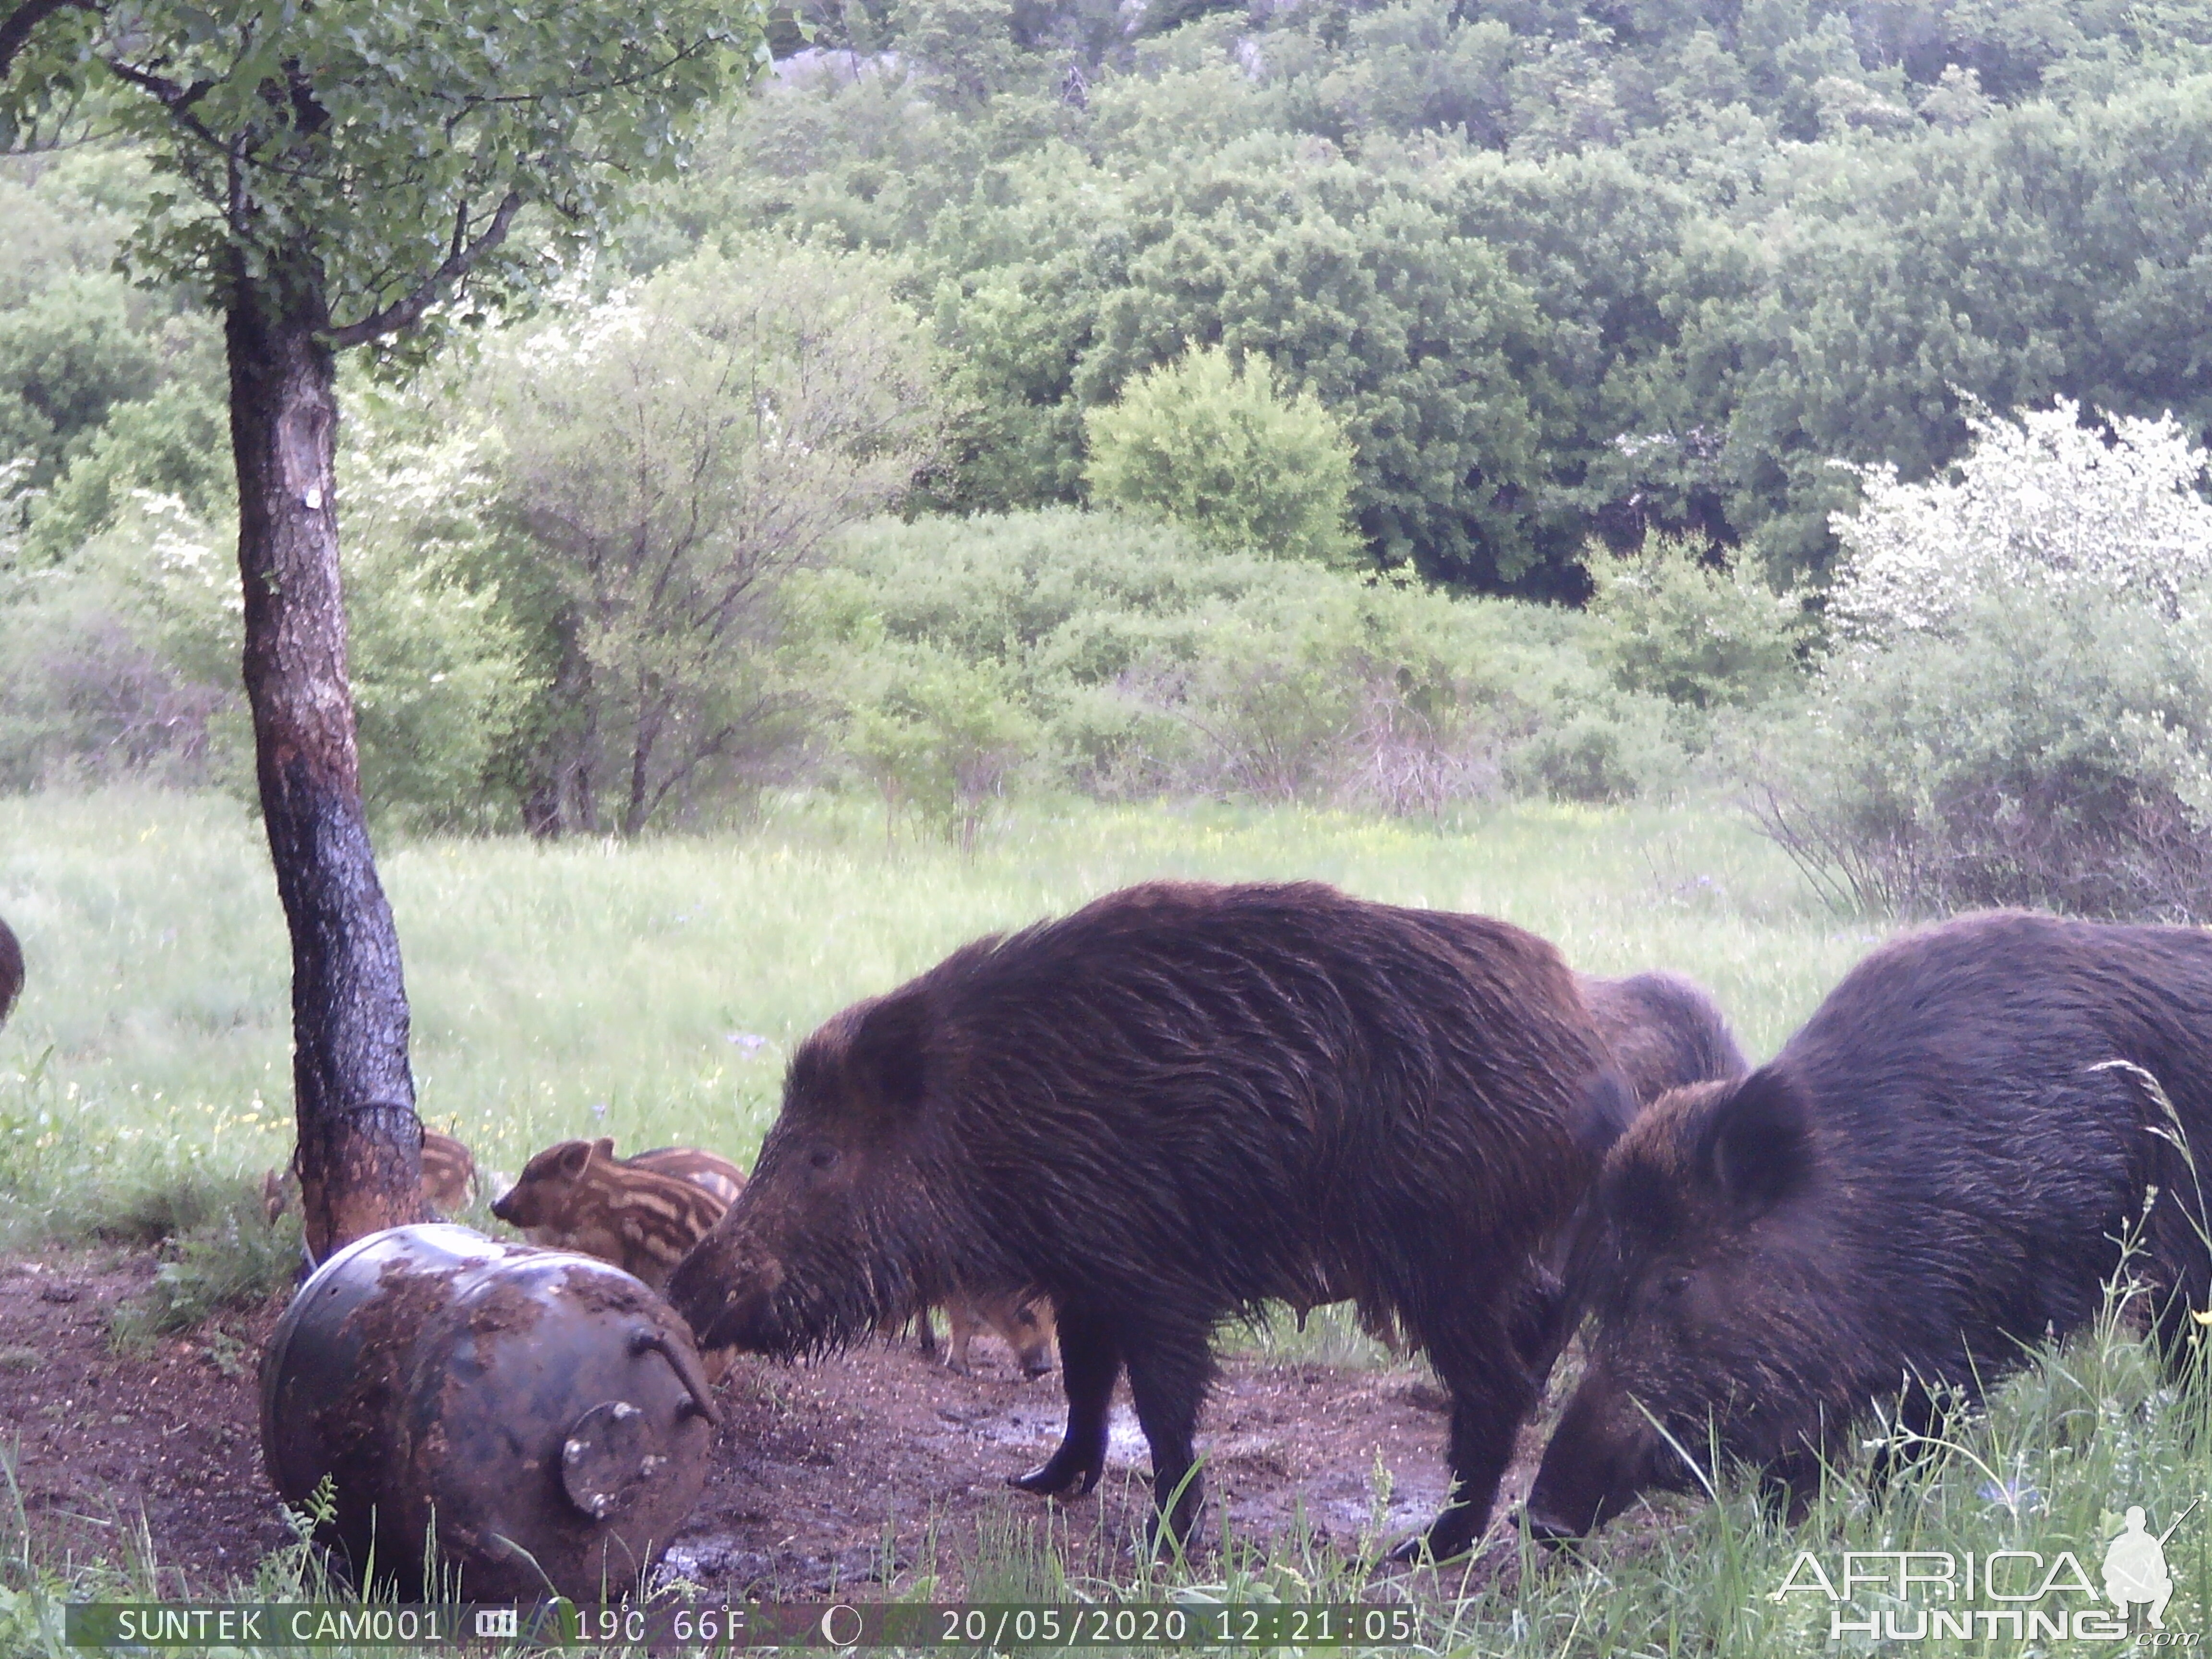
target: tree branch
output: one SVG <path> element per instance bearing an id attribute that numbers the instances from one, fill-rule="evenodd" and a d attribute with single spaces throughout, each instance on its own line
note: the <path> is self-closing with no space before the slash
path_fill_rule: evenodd
<path id="1" fill-rule="evenodd" d="M 18 0 L 0 20 L 0 82 L 4 82 L 15 57 L 23 50 L 37 26 L 58 11 L 72 9 L 89 10 L 99 9 L 94 0 Z"/>
<path id="2" fill-rule="evenodd" d="M 502 242 L 524 200 L 520 191 L 510 191 L 501 203 L 483 234 L 471 242 L 464 243 L 466 209 L 458 215 L 453 247 L 441 265 L 408 295 L 359 320 L 329 331 L 326 338 L 336 349 L 363 344 L 413 325 L 452 286 L 462 280 L 483 256 Z"/>
<path id="3" fill-rule="evenodd" d="M 204 79 L 188 87 L 112 58 L 99 59 L 115 76 L 149 93 L 167 109 L 178 125 L 210 147 L 238 159 L 233 143 L 210 130 L 192 113 L 192 107 L 212 89 L 215 82 Z"/>

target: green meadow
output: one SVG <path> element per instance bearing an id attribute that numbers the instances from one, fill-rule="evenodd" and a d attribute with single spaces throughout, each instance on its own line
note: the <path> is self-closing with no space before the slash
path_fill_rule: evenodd
<path id="1" fill-rule="evenodd" d="M 626 844 L 401 840 L 380 849 L 406 954 L 423 1115 L 470 1140 L 485 1166 L 512 1172 L 532 1148 L 570 1133 L 611 1133 L 624 1148 L 682 1140 L 749 1158 L 774 1110 L 782 1060 L 794 1042 L 845 1002 L 891 986 L 976 933 L 1019 925 L 1146 877 L 1317 878 L 1377 900 L 1487 911 L 1542 932 L 1589 971 L 1674 968 L 1714 989 L 1754 1059 L 1767 1055 L 1887 926 L 1834 915 L 1812 899 L 1787 861 L 1717 801 L 1670 808 L 1498 807 L 1436 830 L 1298 810 L 1024 805 L 994 823 L 972 854 L 886 832 L 881 813 L 817 799 L 777 804 L 743 830 Z M 2145 1653 L 2203 1644 L 2212 1582 L 2212 1518 L 2185 1508 L 2212 1486 L 2212 1396 L 2194 1362 L 2175 1378 L 2136 1339 L 2124 1276 L 2101 1327 L 2034 1362 L 1937 1440 L 1909 1446 L 1901 1472 L 1871 1485 L 1863 1459 L 1838 1471 L 1807 1514 L 1780 1516 L 1724 1470 L 1711 1477 L 1719 1501 L 1665 1498 L 1573 1553 L 1505 1540 L 1463 1577 L 1383 1567 L 1384 1528 L 1361 1540 L 1231 1540 L 1188 1563 L 1150 1564 L 1057 1545 L 1049 1528 L 934 1539 L 932 1548 L 960 1556 L 973 1598 L 1412 1599 L 1421 1637 L 1389 1650 L 1469 1656 Z M 289 1152 L 285 945 L 257 824 L 223 797 L 118 792 L 0 800 L 0 910 L 22 934 L 32 972 L 23 1006 L 0 1040 L 0 1187 L 15 1248 L 76 1239 L 133 1218 L 210 1212 Z M 0 1533 L 0 1650 L 59 1654 L 59 1600 L 143 1589 L 147 1562 L 58 1560 L 20 1512 Z M 2162 1632 L 2100 1620 L 2063 1561 L 2091 1583 L 2128 1504 L 2183 1522 L 2167 1546 L 2177 1588 Z M 1964 1639 L 1919 1615 L 1966 1606 L 1884 1588 L 1886 1551 L 1988 1560 L 2003 1550 L 2008 1594 L 2057 1577 L 2039 1601 L 1972 1603 L 2021 1621 L 1968 1622 Z M 318 1588 L 309 1557 L 295 1550 L 262 1563 L 258 1593 L 276 1600 Z M 1324 1327 L 1304 1358 L 1370 1364 L 1374 1353 Z M 1846 1602 L 1829 1601 L 1855 1550 L 1861 1576 Z"/>
<path id="2" fill-rule="evenodd" d="M 1785 859 L 1724 811 L 1510 805 L 1440 830 L 1315 811 L 1073 804 L 1011 811 L 969 854 L 933 840 L 889 836 L 878 810 L 794 800 L 741 832 L 631 842 L 434 839 L 386 844 L 381 866 L 404 943 L 422 1115 L 468 1140 L 484 1165 L 512 1173 L 532 1150 L 567 1135 L 611 1134 L 624 1151 L 678 1141 L 749 1158 L 774 1112 L 783 1060 L 794 1043 L 840 1006 L 896 985 L 974 936 L 1065 912 L 1112 888 L 1152 878 L 1322 879 L 1376 901 L 1492 913 L 1553 939 L 1577 967 L 1601 973 L 1668 966 L 1705 981 L 1729 1012 L 1750 1054 L 1770 1053 L 1877 933 L 1831 916 L 1807 896 Z M 282 921 L 258 823 L 223 796 L 118 792 L 0 799 L 0 909 L 23 939 L 30 969 L 22 1006 L 0 1037 L 0 1094 L 11 1226 L 67 1228 L 99 1190 L 185 1176 L 253 1174 L 289 1155 L 289 965 Z"/>

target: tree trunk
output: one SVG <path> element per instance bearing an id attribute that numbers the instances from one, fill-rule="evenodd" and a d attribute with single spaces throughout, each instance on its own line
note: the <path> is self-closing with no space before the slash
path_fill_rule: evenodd
<path id="1" fill-rule="evenodd" d="M 227 300 L 226 325 L 244 599 L 244 678 L 254 726 L 259 792 L 276 880 L 292 942 L 295 1109 L 307 1244 L 319 1260 L 340 1243 L 384 1227 L 429 1218 L 420 1189 L 421 1134 L 408 1056 L 409 1017 L 394 921 L 377 876 L 361 799 L 334 501 L 335 357 L 320 336 L 327 319 L 316 280 L 254 279 L 240 273 Z"/>
<path id="2" fill-rule="evenodd" d="M 634 839 L 642 833 L 652 804 L 648 784 L 650 762 L 668 713 L 668 698 L 650 694 L 641 685 L 637 720 L 633 731 L 628 797 L 621 822 L 621 833 L 624 839 Z"/>
<path id="3" fill-rule="evenodd" d="M 569 833 L 597 834 L 598 827 L 593 771 L 598 742 L 596 707 L 588 669 L 565 623 L 560 626 L 560 655 L 553 675 L 550 702 L 557 713 L 531 740 L 522 811 L 526 829 L 537 839 L 553 839 Z"/>

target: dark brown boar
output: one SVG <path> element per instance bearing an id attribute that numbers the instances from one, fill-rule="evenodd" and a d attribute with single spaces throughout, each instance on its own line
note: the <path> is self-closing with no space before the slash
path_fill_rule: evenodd
<path id="1" fill-rule="evenodd" d="M 2194 929 L 2101 925 L 2016 913 L 1973 915 L 1889 944 L 1854 968 L 1772 1063 L 1741 1079 L 1678 1091 L 1653 1105 L 1612 1148 L 1593 1194 L 1574 1278 L 1593 1315 L 1588 1367 L 1547 1448 L 1528 1506 L 1533 1528 L 1546 1535 L 1578 1535 L 1617 1513 L 1648 1488 L 1692 1486 L 1682 1453 L 1711 1446 L 1801 1496 L 1870 1405 L 1895 1399 L 1908 1426 L 1928 1429 L 1940 1396 L 1998 1376 L 2050 1331 L 2062 1336 L 2093 1317 L 2153 1182 L 2159 1188 L 2132 1270 L 2151 1284 L 2160 1331 L 2170 1341 L 2205 1296 L 2209 1265 L 2188 1167 L 2147 1078 L 2162 1087 L 2200 1161 L 2212 1143 L 2212 935 Z"/>
<path id="2" fill-rule="evenodd" d="M 1068 917 L 969 945 L 907 986 L 840 1013 L 800 1046 L 747 1190 L 672 1277 L 668 1295 L 707 1345 L 793 1356 L 852 1343 L 953 1295 L 1042 1291 L 1055 1308 L 1069 1421 L 1060 1449 L 1014 1484 L 1042 1494 L 1087 1492 L 1103 1469 L 1110 1392 L 1126 1369 L 1167 1527 L 1182 1532 L 1199 1506 L 1192 1435 L 1212 1375 L 1211 1335 L 1224 1316 L 1352 1297 L 1371 1324 L 1398 1326 L 1427 1352 L 1453 1399 L 1449 1452 L 1455 1496 L 1425 1539 L 1438 1557 L 1458 1553 L 1485 1526 L 1517 1426 L 1540 1386 L 1524 1358 L 1535 1259 L 1595 1170 L 1589 1123 L 1607 1121 L 1620 1095 L 1569 969 L 1545 941 L 1501 922 L 1362 902 L 1320 884 L 1228 886 L 1158 883 L 1109 895 Z"/>
<path id="3" fill-rule="evenodd" d="M 1742 1076 L 1748 1067 L 1720 1008 L 1706 990 L 1684 977 L 1661 972 L 1647 972 L 1620 978 L 1578 975 L 1584 1000 L 1613 1055 L 1618 1073 L 1640 1107 L 1674 1088 Z"/>
<path id="4" fill-rule="evenodd" d="M 25 973 L 23 958 L 18 939 L 3 921 L 0 921 L 0 1025 L 4 1025 L 21 989 Z"/>

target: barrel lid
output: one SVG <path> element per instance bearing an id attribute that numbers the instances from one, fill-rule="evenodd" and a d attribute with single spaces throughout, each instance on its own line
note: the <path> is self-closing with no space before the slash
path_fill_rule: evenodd
<path id="1" fill-rule="evenodd" d="M 669 1458 L 653 1433 L 645 1413 L 627 1401 L 611 1401 L 594 1406 L 578 1418 L 562 1447 L 561 1478 L 564 1492 L 579 1510 L 592 1520 L 605 1521 L 627 1510 L 652 1483 Z"/>

